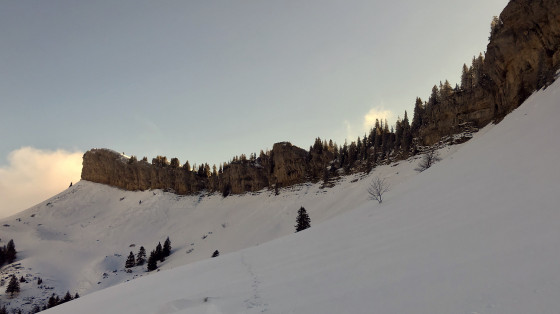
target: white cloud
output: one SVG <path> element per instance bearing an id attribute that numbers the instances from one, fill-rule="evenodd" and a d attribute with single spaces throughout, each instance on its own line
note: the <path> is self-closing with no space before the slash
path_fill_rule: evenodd
<path id="1" fill-rule="evenodd" d="M 385 110 L 384 108 L 377 107 L 371 109 L 365 114 L 363 122 L 363 128 L 365 132 L 368 132 L 375 124 L 376 119 L 379 119 L 379 121 L 383 121 L 386 119 L 389 124 L 394 123 L 393 118 L 394 117 L 393 113 L 389 110 Z"/>
<path id="2" fill-rule="evenodd" d="M 42 150 L 30 147 L 23 147 L 10 153 L 7 159 L 9 165 L 0 167 L 0 217 L 5 217 L 30 207 L 53 196 L 68 187 L 71 182 L 76 182 L 80 179 L 82 164 L 83 152 L 70 152 L 63 150 L 50 151 L 46 150 Z"/>

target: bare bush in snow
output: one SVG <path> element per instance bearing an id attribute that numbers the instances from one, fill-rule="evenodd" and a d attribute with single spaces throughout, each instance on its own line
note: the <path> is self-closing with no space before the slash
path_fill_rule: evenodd
<path id="1" fill-rule="evenodd" d="M 382 195 L 390 189 L 390 185 L 387 183 L 385 179 L 382 179 L 378 177 L 375 177 L 370 184 L 367 191 L 370 196 L 370 199 L 379 201 L 378 202 L 378 203 L 382 203 Z"/>
<path id="2" fill-rule="evenodd" d="M 439 153 L 436 149 L 435 147 L 431 147 L 423 156 L 417 168 L 415 168 L 416 171 L 421 172 L 429 168 L 435 163 L 441 160 Z"/>

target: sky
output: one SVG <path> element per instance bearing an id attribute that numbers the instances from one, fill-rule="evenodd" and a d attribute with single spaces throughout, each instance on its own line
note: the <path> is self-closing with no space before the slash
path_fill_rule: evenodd
<path id="1" fill-rule="evenodd" d="M 458 81 L 463 63 L 469 64 L 473 56 L 485 50 L 492 16 L 499 15 L 508 0 L 431 0 L 427 1 L 399 0 L 389 2 L 373 0 L 237 1 L 26 1 L 0 2 L 0 197 L 0 217 L 24 209 L 53 195 L 53 188 L 59 192 L 80 178 L 81 154 L 92 148 L 109 148 L 131 155 L 152 158 L 158 155 L 178 158 L 181 162 L 217 164 L 231 159 L 235 155 L 257 153 L 282 140 L 307 149 L 317 137 L 343 143 L 363 135 L 377 118 L 387 119 L 391 125 L 407 110 L 411 116 L 415 97 L 427 98 L 433 85 L 447 78 L 453 84 Z M 36 169 L 32 176 L 27 175 L 29 169 Z"/>

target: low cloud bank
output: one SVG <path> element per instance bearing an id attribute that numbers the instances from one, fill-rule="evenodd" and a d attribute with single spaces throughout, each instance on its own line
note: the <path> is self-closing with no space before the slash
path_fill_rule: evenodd
<path id="1" fill-rule="evenodd" d="M 8 164 L 5 166 L 0 166 L 0 218 L 9 216 L 32 206 L 49 198 L 62 191 L 69 186 L 70 182 L 77 182 L 80 178 L 82 166 L 82 152 L 70 152 L 63 150 L 50 151 L 38 149 L 30 147 L 23 147 L 13 151 L 7 157 Z"/>
<path id="2" fill-rule="evenodd" d="M 386 110 L 382 108 L 372 108 L 369 112 L 365 114 L 363 124 L 363 128 L 366 132 L 370 132 L 368 131 L 375 126 L 375 122 L 377 118 L 380 122 L 385 123 L 385 119 L 390 125 L 393 124 L 394 126 L 395 121 L 391 121 L 393 118 L 393 114 L 390 110 Z"/>

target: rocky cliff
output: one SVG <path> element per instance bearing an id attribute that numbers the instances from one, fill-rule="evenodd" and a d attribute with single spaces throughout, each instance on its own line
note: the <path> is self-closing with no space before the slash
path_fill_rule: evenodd
<path id="1" fill-rule="evenodd" d="M 286 186 L 309 181 L 314 179 L 307 169 L 316 168 L 313 161 L 308 159 L 308 152 L 287 142 L 274 144 L 272 151 L 253 160 L 244 159 L 235 161 L 226 165 L 220 173 L 201 173 L 182 167 L 173 166 L 168 163 L 149 163 L 145 161 L 137 161 L 111 150 L 105 149 L 92 149 L 84 154 L 83 159 L 82 179 L 113 186 L 128 190 L 137 190 L 158 189 L 171 190 L 178 194 L 191 194 L 204 190 L 212 192 L 218 191 L 226 195 L 230 193 L 236 194 L 260 190 L 267 187 L 280 186 Z"/>
<path id="2" fill-rule="evenodd" d="M 489 43 L 484 57 L 476 74 L 478 81 L 468 88 L 455 89 L 444 93 L 438 101 L 428 102 L 425 109 L 422 127 L 417 135 L 424 144 L 432 145 L 442 137 L 460 131 L 460 127 L 466 123 L 480 127 L 490 122 L 499 120 L 518 106 L 534 91 L 552 80 L 555 73 L 560 67 L 560 0 L 511 0 L 502 12 L 492 29 Z"/>
<path id="3" fill-rule="evenodd" d="M 447 84 L 434 87 L 430 100 L 423 105 L 417 102 L 412 133 L 420 144 L 431 145 L 439 141 L 442 137 L 483 126 L 493 121 L 497 121 L 517 107 L 534 91 L 550 82 L 560 67 L 560 0 L 511 0 L 498 18 L 493 23 L 490 39 L 485 55 L 473 60 L 473 68 L 465 70 L 460 87 L 452 88 Z M 336 169 L 344 167 L 346 171 L 370 169 L 362 164 L 375 163 L 379 154 L 388 160 L 397 156 L 385 143 L 390 143 L 395 134 L 372 135 L 376 138 L 370 139 L 361 146 L 353 143 L 337 152 L 336 147 L 316 142 L 309 152 L 285 142 L 275 144 L 270 152 L 250 159 L 242 158 L 225 165 L 221 171 L 211 173 L 208 169 L 196 171 L 178 165 L 178 161 L 169 163 L 164 160 L 150 162 L 131 159 L 111 150 L 95 149 L 88 151 L 83 158 L 82 179 L 105 184 L 129 190 L 167 189 L 179 194 L 190 194 L 204 190 L 212 192 L 218 191 L 224 194 L 257 191 L 267 187 L 289 186 L 295 184 L 322 179 L 326 182 L 330 176 L 336 175 Z M 408 156 L 413 149 L 407 148 L 400 156 Z M 363 165 L 354 166 L 355 161 Z M 359 149 L 367 144 L 366 149 Z"/>

